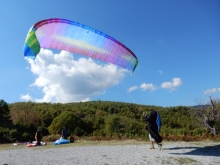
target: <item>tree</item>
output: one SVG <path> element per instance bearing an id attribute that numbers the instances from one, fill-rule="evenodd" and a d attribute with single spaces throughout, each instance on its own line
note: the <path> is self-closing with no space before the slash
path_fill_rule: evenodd
<path id="1" fill-rule="evenodd" d="M 194 113 L 194 117 L 200 126 L 204 126 L 206 128 L 207 132 L 209 132 L 214 135 L 217 135 L 218 130 L 215 128 L 215 124 L 220 121 L 220 107 L 219 109 L 217 101 L 213 100 L 210 95 L 210 105 L 202 105 L 195 109 Z"/>
<path id="2" fill-rule="evenodd" d="M 13 127 L 12 126 L 12 123 L 10 115 L 10 111 L 8 107 L 8 105 L 4 100 L 0 100 L 0 143 L 9 142 L 11 140 L 9 128 Z"/>
<path id="3" fill-rule="evenodd" d="M 42 125 L 40 113 L 36 111 L 36 108 L 35 108 L 37 104 L 29 101 L 27 102 L 15 103 L 10 109 L 10 113 L 12 120 L 14 124 L 29 125 L 33 124 L 37 126 L 41 126 Z"/>
<path id="4" fill-rule="evenodd" d="M 7 128 L 10 126 L 11 126 L 12 122 L 11 120 L 10 111 L 8 107 L 8 105 L 5 101 L 1 99 L 0 102 L 0 127 Z"/>
<path id="5" fill-rule="evenodd" d="M 75 133 L 77 135 L 78 135 L 82 132 L 83 132 L 82 128 L 85 123 L 79 118 L 75 115 L 74 116 L 73 112 L 67 111 L 65 111 L 60 114 L 60 115 L 55 118 L 54 119 L 48 129 L 51 134 L 61 134 L 61 131 L 64 126 L 67 130 L 69 135 L 70 134 Z"/>

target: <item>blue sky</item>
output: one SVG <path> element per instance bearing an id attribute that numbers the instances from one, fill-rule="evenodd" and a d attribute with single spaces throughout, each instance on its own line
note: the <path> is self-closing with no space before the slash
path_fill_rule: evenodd
<path id="1" fill-rule="evenodd" d="M 220 69 L 220 0 L 184 0 L 180 1 L 174 0 L 140 0 L 136 1 L 130 0 L 66 0 L 62 0 L 14 1 L 2 0 L 0 7 L 0 18 L 1 22 L 0 39 L 1 46 L 0 53 L 0 72 L 1 76 L 0 83 L 0 98 L 9 103 L 32 100 L 38 102 L 73 102 L 95 100 L 101 100 L 127 102 L 147 105 L 168 106 L 177 106 L 181 105 L 188 106 L 195 105 L 206 102 L 210 96 L 215 99 L 220 99 L 220 77 L 218 73 Z M 128 72 L 118 67 L 100 62 L 96 60 L 73 54 L 58 51 L 42 50 L 38 60 L 33 61 L 29 61 L 24 58 L 23 53 L 24 42 L 27 34 L 32 25 L 41 20 L 50 18 L 63 18 L 78 22 L 103 32 L 119 41 L 132 50 L 138 58 L 139 63 L 134 73 Z M 73 66 L 77 70 L 82 70 L 81 75 L 66 76 L 69 72 L 60 67 L 66 65 L 70 65 L 70 61 L 75 64 Z M 54 60 L 55 56 L 63 57 L 62 64 Z M 55 68 L 48 68 L 51 64 Z M 91 78 L 86 79 L 89 73 Z"/>

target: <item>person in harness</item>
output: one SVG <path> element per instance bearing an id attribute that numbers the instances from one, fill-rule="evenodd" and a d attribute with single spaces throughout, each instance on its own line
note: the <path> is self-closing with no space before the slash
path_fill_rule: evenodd
<path id="1" fill-rule="evenodd" d="M 159 132 L 161 128 L 162 124 L 160 115 L 157 111 L 153 110 L 152 110 L 149 116 L 146 112 L 144 115 L 144 121 L 147 122 L 146 129 L 148 130 L 149 134 L 149 138 L 151 142 L 151 146 L 150 149 L 154 149 L 154 143 L 156 143 L 161 151 L 162 147 L 162 144 L 161 143 L 163 139 L 159 134 Z"/>

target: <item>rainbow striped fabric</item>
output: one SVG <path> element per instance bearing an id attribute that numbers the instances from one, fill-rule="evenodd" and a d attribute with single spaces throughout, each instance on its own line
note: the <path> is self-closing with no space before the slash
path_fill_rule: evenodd
<path id="1" fill-rule="evenodd" d="M 134 71 L 138 63 L 138 60 L 136 56 L 131 50 L 121 43 L 112 37 L 100 31 L 94 29 L 88 26 L 72 21 L 66 19 L 52 18 L 53 19 L 48 19 L 40 21 L 33 25 L 29 31 L 26 38 L 24 48 L 24 56 L 31 57 L 29 58 L 35 59 L 41 48 L 50 48 L 67 51 L 79 54 L 88 56 L 94 58 L 108 62 L 129 70 Z"/>

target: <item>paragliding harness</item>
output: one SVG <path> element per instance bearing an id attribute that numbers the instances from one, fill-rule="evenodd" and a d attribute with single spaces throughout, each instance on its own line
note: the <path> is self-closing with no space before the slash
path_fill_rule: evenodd
<path id="1" fill-rule="evenodd" d="M 156 122 L 157 128 L 156 130 L 154 126 L 154 128 L 149 125 L 149 124 L 150 123 L 146 124 L 146 128 L 149 132 L 152 138 L 155 139 L 156 142 L 161 143 L 163 139 L 159 134 L 159 132 L 161 128 L 162 124 L 160 114 L 156 111 L 154 111 L 154 115 L 156 112 L 157 117 L 156 115 Z M 145 114 L 144 117 L 144 121 L 147 122 L 148 122 L 148 118 L 149 118 L 148 114 Z"/>
<path id="2" fill-rule="evenodd" d="M 158 133 L 160 131 L 162 124 L 161 118 L 159 112 L 157 112 L 157 116 L 156 123 L 158 127 Z"/>
<path id="3" fill-rule="evenodd" d="M 156 111 L 157 115 L 156 123 L 158 128 L 157 132 L 159 132 L 161 128 L 162 124 L 161 118 L 159 112 Z M 146 122 L 148 117 L 150 116 L 146 113 L 145 115 L 144 113 L 144 121 Z M 148 130 L 147 126 L 148 126 L 146 123 L 146 130 Z"/>

